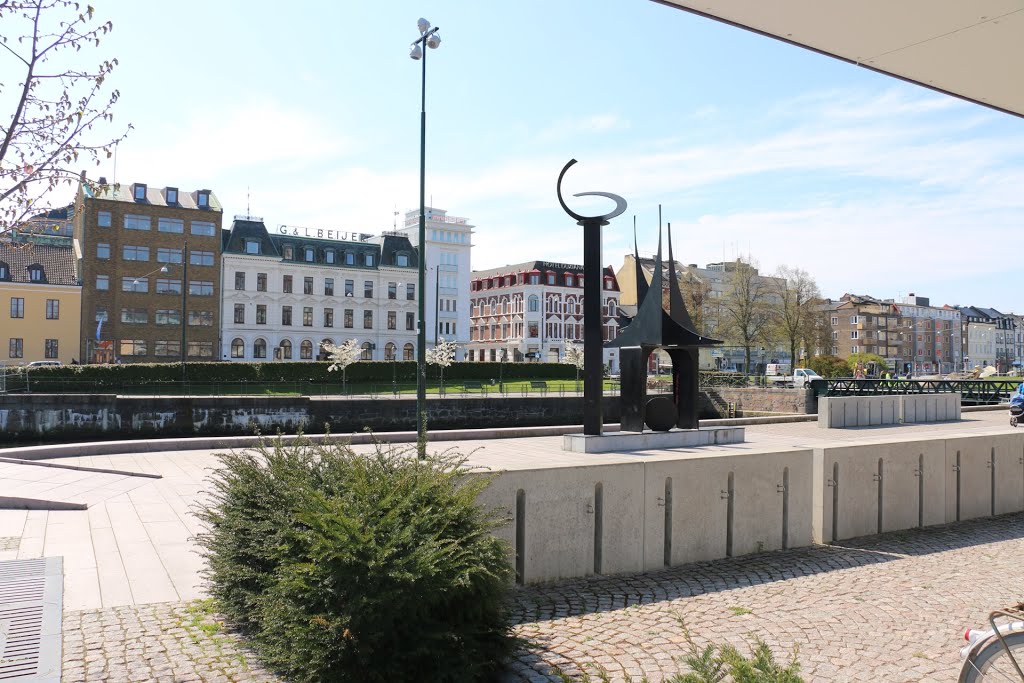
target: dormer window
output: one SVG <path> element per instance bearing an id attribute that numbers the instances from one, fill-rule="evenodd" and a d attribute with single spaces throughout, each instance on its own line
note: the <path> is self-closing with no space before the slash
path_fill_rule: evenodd
<path id="1" fill-rule="evenodd" d="M 200 209 L 209 209 L 210 205 L 209 203 L 210 191 L 208 190 L 199 190 L 197 193 L 197 207 Z"/>
<path id="2" fill-rule="evenodd" d="M 261 244 L 259 240 L 250 240 L 245 240 L 245 253 L 250 254 L 260 254 L 261 250 Z"/>
<path id="3" fill-rule="evenodd" d="M 553 273 L 548 273 L 546 278 L 547 284 L 552 285 L 556 284 L 555 283 L 555 274 Z"/>
<path id="4" fill-rule="evenodd" d="M 40 283 L 44 281 L 44 272 L 42 266 L 38 264 L 32 264 L 28 269 L 30 281 L 33 282 Z"/>
<path id="5" fill-rule="evenodd" d="M 402 267 L 407 267 L 409 264 L 409 258 L 407 254 L 396 254 L 396 262 L 397 266 Z"/>
<path id="6" fill-rule="evenodd" d="M 178 204 L 178 188 L 167 187 L 166 190 L 166 202 L 168 206 L 173 206 Z"/>
<path id="7" fill-rule="evenodd" d="M 8 264 L 4 262 L 0 262 L 0 280 L 10 280 L 10 270 Z"/>
<path id="8" fill-rule="evenodd" d="M 367 267 L 372 267 L 374 263 L 374 257 L 372 253 L 365 254 L 365 258 L 364 262 Z"/>
<path id="9" fill-rule="evenodd" d="M 293 259 L 294 255 L 293 249 L 292 245 L 285 245 L 282 252 L 284 259 L 289 260 Z"/>
<path id="10" fill-rule="evenodd" d="M 141 202 L 146 200 L 146 196 L 147 188 L 146 184 L 138 183 L 133 184 L 133 197 L 136 202 Z"/>
<path id="11" fill-rule="evenodd" d="M 335 264 L 335 252 L 333 249 L 329 249 L 324 252 L 325 263 L 330 264 Z"/>
<path id="12" fill-rule="evenodd" d="M 345 255 L 345 264 L 348 265 L 354 265 L 354 254 L 351 252 L 346 252 Z"/>
<path id="13" fill-rule="evenodd" d="M 315 253 L 313 248 L 304 248 L 304 260 L 307 262 L 314 262 Z"/>

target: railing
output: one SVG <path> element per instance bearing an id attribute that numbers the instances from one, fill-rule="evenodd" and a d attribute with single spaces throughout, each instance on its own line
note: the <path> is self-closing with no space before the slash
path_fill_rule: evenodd
<path id="1" fill-rule="evenodd" d="M 818 396 L 863 396 L 901 394 L 924 394 L 957 392 L 961 394 L 961 402 L 967 404 L 996 404 L 1008 401 L 1021 383 L 1017 380 L 947 380 L 939 379 L 917 380 L 893 379 L 841 379 L 817 380 L 811 384 Z"/>

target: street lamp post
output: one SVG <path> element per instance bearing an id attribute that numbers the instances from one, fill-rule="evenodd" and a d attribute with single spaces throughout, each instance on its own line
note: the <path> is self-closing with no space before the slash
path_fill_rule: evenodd
<path id="1" fill-rule="evenodd" d="M 417 365 L 417 395 L 416 408 L 418 457 L 423 460 L 426 455 L 426 347 L 425 310 L 425 243 L 426 239 L 425 220 L 425 143 L 426 121 L 425 105 L 426 61 L 427 51 L 424 46 L 435 50 L 440 44 L 439 27 L 431 27 L 430 22 L 423 18 L 419 18 L 417 25 L 421 36 L 411 44 L 410 57 L 415 60 L 422 60 L 420 134 L 421 132 L 420 159 L 420 204 L 418 241 L 419 245 L 418 272 L 418 332 Z"/>

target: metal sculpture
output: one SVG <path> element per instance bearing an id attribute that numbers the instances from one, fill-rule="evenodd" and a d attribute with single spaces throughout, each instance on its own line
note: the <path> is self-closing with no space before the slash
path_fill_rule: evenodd
<path id="1" fill-rule="evenodd" d="M 584 216 L 573 211 L 564 202 L 561 191 L 562 180 L 568 169 L 578 162 L 573 158 L 561 169 L 556 186 L 557 198 L 564 211 L 584 229 L 584 435 L 601 435 L 603 425 L 602 399 L 603 395 L 603 344 L 601 307 L 602 287 L 601 228 L 627 209 L 626 201 L 618 195 L 604 192 L 590 192 L 576 193 L 574 197 L 591 196 L 602 196 L 613 200 L 616 204 L 614 211 L 598 216 Z"/>

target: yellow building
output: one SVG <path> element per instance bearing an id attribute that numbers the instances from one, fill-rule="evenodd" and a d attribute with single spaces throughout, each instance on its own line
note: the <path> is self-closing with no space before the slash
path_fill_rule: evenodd
<path id="1" fill-rule="evenodd" d="M 35 361 L 56 360 L 66 364 L 77 358 L 80 346 L 81 286 L 77 274 L 75 253 L 71 247 L 43 244 L 0 242 L 0 362 L 9 366 L 27 364 Z"/>

